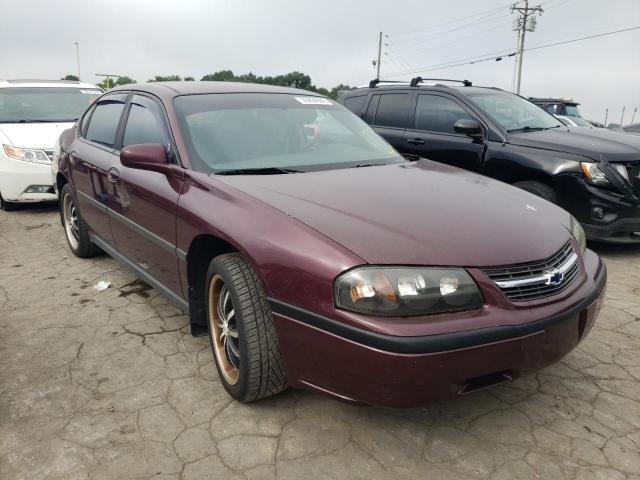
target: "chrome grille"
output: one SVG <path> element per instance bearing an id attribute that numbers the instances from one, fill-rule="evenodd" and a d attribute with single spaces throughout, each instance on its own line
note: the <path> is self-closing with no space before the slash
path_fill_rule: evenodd
<path id="1" fill-rule="evenodd" d="M 569 242 L 556 253 L 545 260 L 523 264 L 486 268 L 481 269 L 485 274 L 491 278 L 506 296 L 513 301 L 524 301 L 540 299 L 554 295 L 566 289 L 576 278 L 579 272 L 579 266 L 578 257 Z"/>

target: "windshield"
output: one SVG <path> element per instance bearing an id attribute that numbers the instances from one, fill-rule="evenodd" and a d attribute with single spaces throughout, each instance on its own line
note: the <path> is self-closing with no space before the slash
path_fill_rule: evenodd
<path id="1" fill-rule="evenodd" d="M 58 122 L 74 122 L 102 92 L 97 89 L 84 89 L 69 87 L 11 87 L 0 89 L 0 123 Z"/>
<path id="2" fill-rule="evenodd" d="M 560 121 L 534 104 L 516 95 L 507 93 L 481 93 L 469 95 L 485 112 L 491 116 L 509 132 L 514 132 L 547 129 L 562 125 Z"/>
<path id="3" fill-rule="evenodd" d="M 261 169 L 268 173 L 288 173 L 277 169 L 308 171 L 402 162 L 406 161 L 394 149 L 359 118 L 333 101 L 322 97 L 299 95 L 279 94 L 237 93 L 227 94 L 190 95 L 177 97 L 174 101 L 180 124 L 195 169 L 208 173 L 238 170 Z"/>
<path id="4" fill-rule="evenodd" d="M 573 116 L 569 116 L 570 119 L 576 126 L 581 127 L 592 127 L 592 125 L 581 117 Z"/>
<path id="5" fill-rule="evenodd" d="M 566 115 L 570 116 L 581 117 L 579 110 L 577 105 L 569 105 L 565 104 Z"/>

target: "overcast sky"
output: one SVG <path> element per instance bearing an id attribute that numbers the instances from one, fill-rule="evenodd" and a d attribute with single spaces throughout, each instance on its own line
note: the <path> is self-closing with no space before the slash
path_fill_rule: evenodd
<path id="1" fill-rule="evenodd" d="M 376 75 L 370 61 L 377 56 L 378 31 L 386 32 L 381 75 L 422 69 L 515 48 L 516 39 L 508 2 L 501 0 L 338 0 L 307 1 L 299 0 L 57 0 L 0 0 L 3 21 L 0 30 L 0 78 L 58 78 L 77 71 L 74 40 L 80 43 L 82 81 L 97 82 L 96 73 L 114 73 L 145 81 L 156 74 L 199 77 L 223 69 L 267 75 L 299 70 L 309 74 L 316 85 L 330 88 L 339 83 L 362 85 Z M 603 122 L 605 108 L 609 107 L 609 121 L 619 121 L 623 104 L 627 106 L 626 124 L 634 107 L 640 106 L 640 30 L 633 31 L 525 53 L 522 89 L 524 95 L 573 97 L 582 103 L 583 116 Z M 541 0 L 544 10 L 535 32 L 527 34 L 526 48 L 640 25 L 640 0 Z M 514 68 L 513 57 L 499 62 L 492 61 L 427 72 L 422 76 L 467 78 L 479 84 L 510 89 Z M 416 74 L 406 73 L 397 78 L 408 78 Z"/>

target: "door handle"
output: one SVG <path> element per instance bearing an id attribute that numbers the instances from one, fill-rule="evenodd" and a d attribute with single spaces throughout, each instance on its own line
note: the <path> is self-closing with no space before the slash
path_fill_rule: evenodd
<path id="1" fill-rule="evenodd" d="M 115 168 L 110 168 L 107 175 L 107 179 L 112 183 L 118 183 L 120 180 L 120 172 Z"/>
<path id="2" fill-rule="evenodd" d="M 425 143 L 425 141 L 421 139 L 417 138 L 412 138 L 414 139 L 408 139 L 407 142 L 414 145 L 421 145 Z"/>

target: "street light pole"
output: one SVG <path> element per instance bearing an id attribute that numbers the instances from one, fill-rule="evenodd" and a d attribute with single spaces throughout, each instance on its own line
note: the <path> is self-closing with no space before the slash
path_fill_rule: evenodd
<path id="1" fill-rule="evenodd" d="M 80 63 L 79 48 L 79 44 L 77 41 L 74 43 L 76 47 L 77 67 L 77 74 L 78 80 L 79 82 L 81 78 Z"/>
<path id="2" fill-rule="evenodd" d="M 376 79 L 380 80 L 381 57 L 382 37 L 383 33 L 381 32 L 380 31 L 379 36 L 378 54 L 377 61 L 377 72 Z"/>

